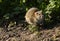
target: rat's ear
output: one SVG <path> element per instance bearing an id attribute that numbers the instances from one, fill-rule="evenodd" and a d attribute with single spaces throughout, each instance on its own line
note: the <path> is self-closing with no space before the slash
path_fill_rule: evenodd
<path id="1" fill-rule="evenodd" d="M 38 15 L 38 12 L 33 13 L 36 15 Z"/>
<path id="2" fill-rule="evenodd" d="M 35 14 L 38 14 L 36 11 Z"/>

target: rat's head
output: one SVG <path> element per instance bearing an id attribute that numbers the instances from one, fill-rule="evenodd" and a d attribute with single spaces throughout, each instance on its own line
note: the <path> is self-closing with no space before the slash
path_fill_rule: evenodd
<path id="1" fill-rule="evenodd" d="M 42 10 L 35 12 L 35 15 L 36 19 L 43 19 L 44 16 Z"/>

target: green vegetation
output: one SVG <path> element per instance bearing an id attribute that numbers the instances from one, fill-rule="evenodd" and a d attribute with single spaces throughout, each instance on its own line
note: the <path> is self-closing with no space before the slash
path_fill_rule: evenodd
<path id="1" fill-rule="evenodd" d="M 28 25 L 27 28 L 32 32 L 38 31 L 39 27 L 34 25 Z"/>
<path id="2" fill-rule="evenodd" d="M 42 9 L 44 13 L 45 17 L 46 24 L 49 24 L 49 22 L 53 24 L 53 23 L 57 22 L 56 23 L 60 22 L 60 0 L 32 0 L 34 1 L 30 0 L 0 0 L 0 25 L 3 26 L 1 25 L 6 25 L 8 23 L 9 25 L 10 21 L 12 21 L 17 23 L 21 20 L 24 20 L 24 16 L 27 10 L 32 7 L 36 7 L 40 9 L 41 10 Z"/>

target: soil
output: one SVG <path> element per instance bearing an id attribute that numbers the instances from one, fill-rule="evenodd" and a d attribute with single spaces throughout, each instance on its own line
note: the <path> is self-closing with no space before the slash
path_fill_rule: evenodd
<path id="1" fill-rule="evenodd" d="M 60 41 L 60 26 L 55 26 L 54 28 L 50 29 L 45 29 L 38 31 L 32 32 L 28 30 L 29 29 L 22 27 L 24 26 L 21 26 L 17 25 L 19 26 L 14 25 L 14 26 L 8 28 L 8 31 L 7 31 L 2 27 L 0 27 L 0 41 Z"/>

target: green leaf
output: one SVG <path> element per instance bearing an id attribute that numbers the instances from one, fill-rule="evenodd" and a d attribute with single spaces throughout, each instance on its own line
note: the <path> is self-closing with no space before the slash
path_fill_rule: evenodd
<path id="1" fill-rule="evenodd" d="M 0 4 L 2 1 L 3 0 L 0 0 Z"/>

